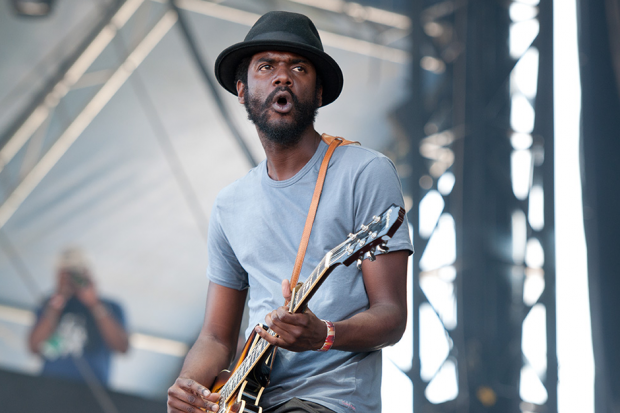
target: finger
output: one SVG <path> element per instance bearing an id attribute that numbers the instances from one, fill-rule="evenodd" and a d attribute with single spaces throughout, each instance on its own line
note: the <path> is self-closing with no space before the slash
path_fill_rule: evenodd
<path id="1" fill-rule="evenodd" d="M 278 318 L 276 311 L 274 310 L 266 315 L 265 320 L 266 325 L 271 328 L 274 324 L 274 321 L 279 321 Z"/>
<path id="2" fill-rule="evenodd" d="M 271 344 L 281 347 L 282 346 L 287 346 L 295 340 L 295 337 L 299 335 L 300 328 L 294 325 L 283 322 L 278 317 L 274 315 L 275 311 L 267 317 L 268 321 L 271 321 L 270 329 L 276 333 L 277 337 L 272 336 L 271 334 L 259 326 L 257 326 L 255 330 L 260 336 Z"/>
<path id="3" fill-rule="evenodd" d="M 167 403 L 168 409 L 168 413 L 177 412 L 193 412 L 197 413 L 201 411 L 201 409 L 210 410 L 212 402 L 207 402 L 185 389 L 179 387 L 177 381 L 173 386 L 168 389 L 168 398 Z"/>
<path id="4" fill-rule="evenodd" d="M 308 315 L 304 313 L 293 313 L 289 312 L 287 307 L 282 306 L 272 312 L 271 316 L 273 324 L 278 327 L 283 329 L 290 330 L 296 327 L 304 327 L 308 325 L 309 319 Z"/>
<path id="5" fill-rule="evenodd" d="M 206 400 L 213 401 L 219 400 L 219 393 L 213 393 L 208 389 L 197 382 L 191 379 L 187 378 L 178 378 L 177 383 L 181 388 L 191 392 L 196 395 L 197 395 Z"/>
<path id="6" fill-rule="evenodd" d="M 282 281 L 282 294 L 284 298 L 287 303 L 291 298 L 292 296 L 290 282 L 287 278 Z"/>
<path id="7" fill-rule="evenodd" d="M 262 338 L 271 344 L 277 346 L 278 344 L 277 338 L 268 333 L 268 332 L 259 326 L 256 326 L 254 331 Z"/>
<path id="8" fill-rule="evenodd" d="M 178 412 L 189 413 L 200 413 L 204 411 L 215 412 L 219 411 L 218 405 L 214 403 L 206 401 L 198 401 L 197 404 L 190 404 L 179 399 L 169 398 L 168 401 L 168 413 L 174 413 Z"/>
<path id="9" fill-rule="evenodd" d="M 289 312 L 287 307 L 282 306 L 282 307 L 277 308 L 275 311 L 277 320 L 286 323 L 294 323 L 295 317 L 292 317 L 292 313 Z"/>
<path id="10" fill-rule="evenodd" d="M 261 337 L 272 345 L 278 347 L 286 349 L 292 351 L 304 351 L 307 350 L 300 347 L 291 345 L 294 341 L 291 335 L 284 331 L 282 331 L 282 335 L 277 337 L 272 336 L 261 328 L 257 327 L 255 330 Z"/>
<path id="11" fill-rule="evenodd" d="M 281 307 L 275 310 L 274 310 L 267 315 L 265 319 L 267 325 L 274 330 L 278 334 L 283 331 L 288 331 L 295 327 L 297 324 L 294 317 L 290 317 L 292 316 L 285 307 Z"/>

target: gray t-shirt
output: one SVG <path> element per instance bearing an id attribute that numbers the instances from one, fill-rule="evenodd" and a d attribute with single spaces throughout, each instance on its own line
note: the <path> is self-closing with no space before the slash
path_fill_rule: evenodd
<path id="1" fill-rule="evenodd" d="M 220 191 L 213 208 L 210 223 L 208 248 L 209 260 L 207 273 L 211 282 L 239 290 L 249 288 L 249 326 L 246 332 L 246 338 L 256 324 L 263 323 L 266 314 L 284 303 L 281 291 L 281 280 L 290 278 L 319 170 L 327 145 L 322 141 L 314 156 L 296 175 L 286 181 L 274 181 L 268 176 L 265 161 L 250 171 L 246 176 Z M 350 145 L 337 148 L 331 159 L 300 277 L 302 283 L 329 251 L 385 210 L 392 204 L 404 205 L 399 179 L 393 163 L 380 153 L 358 146 Z M 261 405 L 269 407 L 296 397 L 318 403 L 338 412 L 380 412 L 381 351 L 361 353 L 332 350 L 325 352 L 312 351 L 297 353 L 278 349 L 269 385 L 264 392 Z M 348 267 L 340 265 L 332 272 L 309 303 L 309 307 L 319 318 L 334 321 L 344 320 L 370 307 L 361 272 L 353 264 Z M 390 251 L 412 250 L 406 219 L 389 243 Z"/>

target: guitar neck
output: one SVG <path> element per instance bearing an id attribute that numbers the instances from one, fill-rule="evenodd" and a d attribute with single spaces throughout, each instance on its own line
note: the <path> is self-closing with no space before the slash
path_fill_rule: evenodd
<path id="1" fill-rule="evenodd" d="M 296 313 L 303 312 L 307 306 L 309 301 L 327 277 L 341 262 L 334 262 L 336 257 L 338 258 L 346 252 L 346 249 L 342 246 L 346 243 L 343 243 L 326 254 L 318 265 L 299 288 L 294 288 L 293 295 L 291 301 L 291 312 Z"/>

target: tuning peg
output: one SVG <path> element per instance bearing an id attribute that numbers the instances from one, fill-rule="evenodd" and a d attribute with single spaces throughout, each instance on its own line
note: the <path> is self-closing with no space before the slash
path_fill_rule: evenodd
<path id="1" fill-rule="evenodd" d="M 362 263 L 363 261 L 360 257 L 357 261 L 357 269 L 360 270 L 362 269 Z"/>
<path id="2" fill-rule="evenodd" d="M 389 247 L 387 247 L 386 243 L 383 243 L 377 246 L 377 250 L 382 253 L 386 253 L 389 252 Z"/>
<path id="3" fill-rule="evenodd" d="M 376 259 L 375 254 L 373 250 L 369 250 L 366 254 L 366 258 L 370 260 L 368 261 L 375 261 Z"/>

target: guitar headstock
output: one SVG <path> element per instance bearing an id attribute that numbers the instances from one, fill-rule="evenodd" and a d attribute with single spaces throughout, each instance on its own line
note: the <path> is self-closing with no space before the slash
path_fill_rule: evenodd
<path id="1" fill-rule="evenodd" d="M 344 248 L 345 253 L 331 263 L 340 261 L 344 266 L 348 266 L 355 261 L 358 261 L 358 268 L 361 268 L 361 262 L 365 259 L 375 260 L 375 251 L 388 252 L 387 240 L 393 236 L 404 220 L 405 211 L 402 207 L 392 204 L 389 208 L 380 215 L 373 217 L 373 220 L 367 224 L 362 226 L 358 232 L 350 234 L 346 242 L 339 246 L 340 251 Z"/>
<path id="2" fill-rule="evenodd" d="M 301 283 L 294 287 L 291 301 L 288 303 L 291 313 L 302 312 L 318 287 L 335 267 L 341 264 L 348 266 L 357 260 L 360 270 L 362 261 L 367 258 L 373 261 L 375 260 L 375 251 L 388 252 L 387 240 L 392 237 L 404 220 L 405 212 L 403 208 L 393 204 L 382 214 L 374 217 L 372 221 L 362 227 L 355 233 L 350 234 L 346 240 L 328 253 L 310 275 L 303 284 Z"/>

